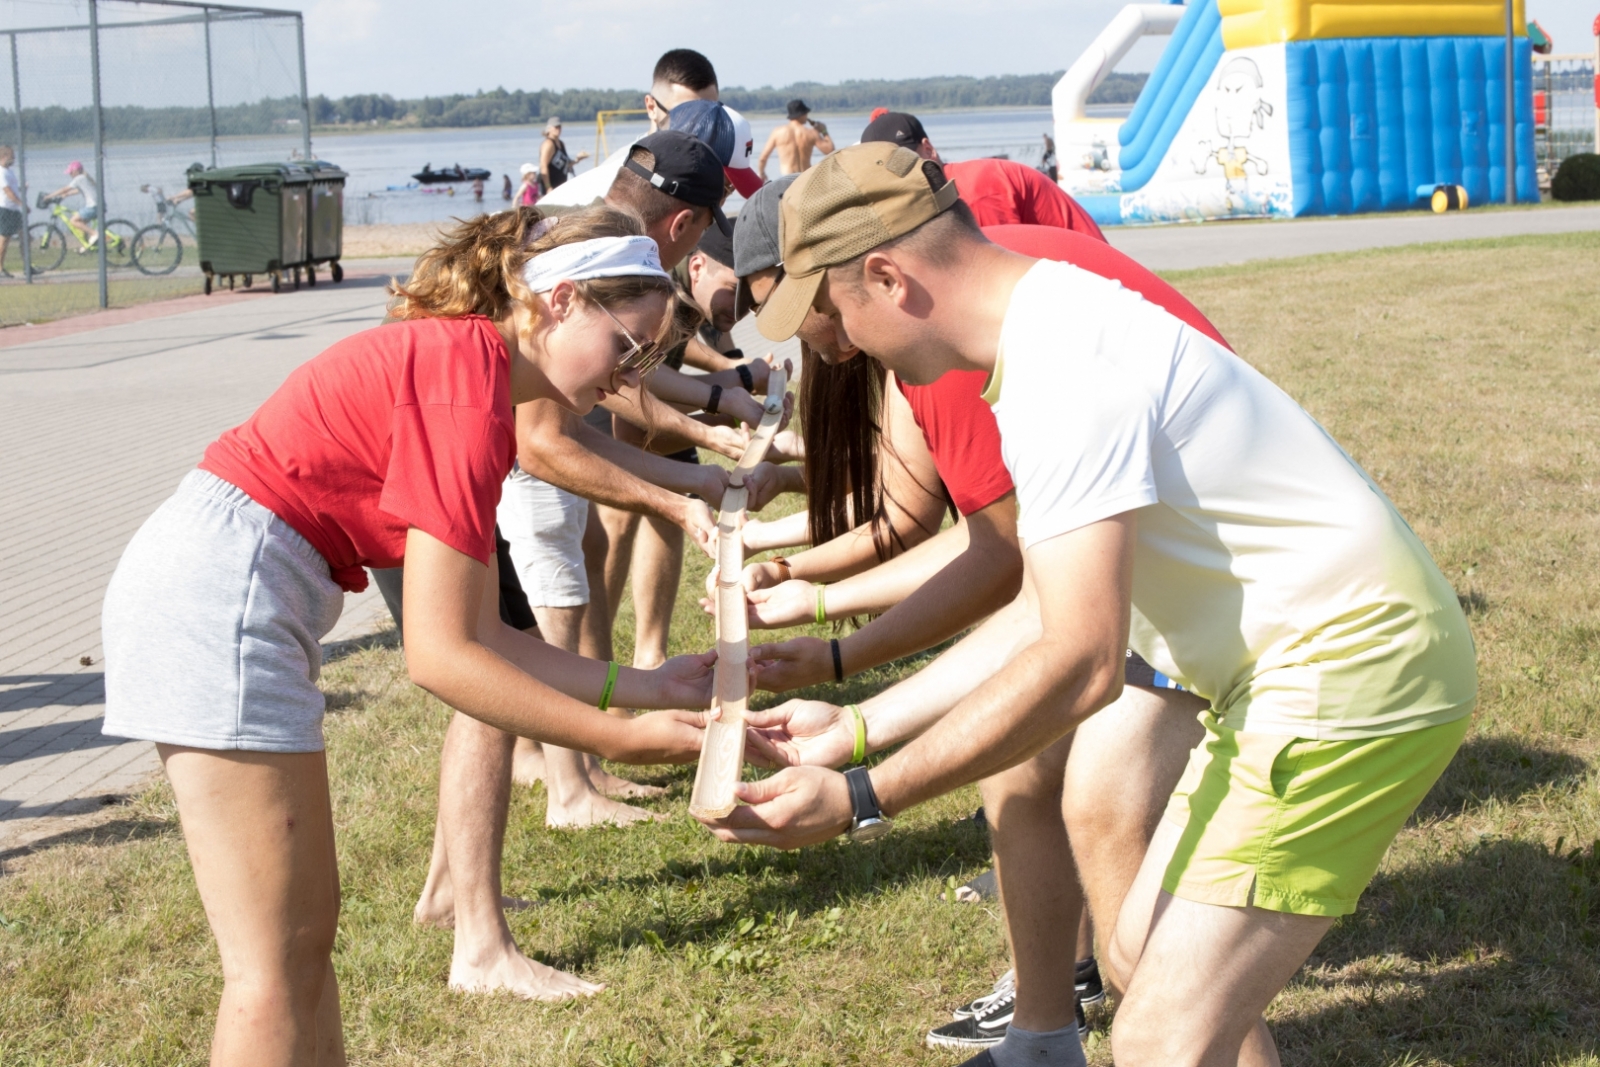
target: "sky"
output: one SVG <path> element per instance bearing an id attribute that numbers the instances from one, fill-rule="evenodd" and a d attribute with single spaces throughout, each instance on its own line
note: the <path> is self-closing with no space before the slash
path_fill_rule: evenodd
<path id="1" fill-rule="evenodd" d="M 657 56 L 670 47 L 693 47 L 710 57 L 724 86 L 781 86 L 803 80 L 831 83 L 851 79 L 1037 73 L 1065 69 L 1126 2 L 1122 0 L 925 0 L 891 3 L 880 0 L 811 0 L 785 5 L 754 0 L 679 0 L 482 0 L 441 4 L 438 0 L 264 0 L 265 6 L 305 11 L 309 90 L 331 96 L 370 92 L 415 97 L 495 88 L 644 88 Z M 1600 0 L 1527 0 L 1529 12 L 1554 37 L 1557 52 L 1592 51 L 1591 23 L 1600 11 Z M 81 22 L 87 18 L 84 0 L 0 0 L 0 27 Z M 1149 70 L 1160 51 L 1160 38 L 1138 45 L 1118 69 Z M 292 61 L 292 43 L 287 57 L 269 54 L 255 60 L 273 70 Z M 147 72 L 163 64 L 144 63 Z"/>

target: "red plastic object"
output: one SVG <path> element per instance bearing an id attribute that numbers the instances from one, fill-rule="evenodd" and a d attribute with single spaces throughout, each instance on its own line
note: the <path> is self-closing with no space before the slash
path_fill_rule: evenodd
<path id="1" fill-rule="evenodd" d="M 1535 122 L 1537 126 L 1546 126 L 1548 117 L 1547 98 L 1545 91 L 1539 90 L 1534 92 L 1534 106 Z"/>

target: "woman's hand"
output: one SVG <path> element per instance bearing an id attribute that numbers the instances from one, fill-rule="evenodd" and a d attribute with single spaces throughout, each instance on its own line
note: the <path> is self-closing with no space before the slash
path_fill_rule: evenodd
<path id="1" fill-rule="evenodd" d="M 743 570 L 742 579 L 747 593 L 757 590 L 772 588 L 788 580 L 789 569 L 775 561 L 770 560 L 750 564 Z"/>
<path id="2" fill-rule="evenodd" d="M 770 692 L 782 692 L 830 681 L 834 679 L 831 649 L 828 641 L 812 637 L 797 637 L 788 641 L 752 647 L 749 651 L 750 662 L 753 666 L 757 687 Z"/>
<path id="3" fill-rule="evenodd" d="M 747 594 L 749 602 L 749 626 L 760 629 L 769 629 L 800 625 L 816 621 L 817 590 L 811 583 L 798 579 L 791 579 L 770 587 L 750 590 Z"/>
<path id="4" fill-rule="evenodd" d="M 745 486 L 748 492 L 746 511 L 760 511 L 782 491 L 780 471 L 776 466 L 767 462 L 762 462 L 754 467 L 745 478 Z"/>
<path id="5" fill-rule="evenodd" d="M 723 388 L 719 401 L 717 415 L 730 417 L 736 423 L 745 423 L 752 427 L 758 426 L 765 412 L 764 405 L 741 386 Z"/>
<path id="6" fill-rule="evenodd" d="M 793 700 L 773 709 L 746 712 L 749 746 L 746 757 L 758 765 L 775 767 L 804 765 L 838 767 L 850 762 L 854 753 L 855 737 L 854 715 L 846 709 L 821 701 Z"/>
<path id="7" fill-rule="evenodd" d="M 749 442 L 750 434 L 746 429 L 714 424 L 707 424 L 706 429 L 707 440 L 706 446 L 719 453 L 736 461 L 741 458 Z"/>
<path id="8" fill-rule="evenodd" d="M 711 704 L 712 682 L 717 653 L 711 652 L 679 656 L 668 660 L 660 666 L 644 673 L 650 675 L 650 684 L 662 698 L 654 704 L 692 708 L 706 708 Z"/>
<path id="9" fill-rule="evenodd" d="M 692 762 L 699 758 L 702 747 L 706 713 L 685 711 L 659 711 L 637 716 L 621 724 L 619 730 L 620 740 L 608 757 L 617 762 L 633 764 L 679 764 Z"/>
<path id="10" fill-rule="evenodd" d="M 776 434 L 767 454 L 768 461 L 778 464 L 796 461 L 803 461 L 805 457 L 804 443 L 800 435 L 790 430 L 782 430 Z"/>

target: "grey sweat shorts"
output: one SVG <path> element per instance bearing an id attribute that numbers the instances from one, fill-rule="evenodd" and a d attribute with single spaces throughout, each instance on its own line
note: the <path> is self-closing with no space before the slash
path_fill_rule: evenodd
<path id="1" fill-rule="evenodd" d="M 102 624 L 106 674 L 105 734 L 196 748 L 272 752 L 321 752 L 324 698 L 315 684 L 321 669 L 321 638 L 334 627 L 343 609 L 344 593 L 331 579 L 327 562 L 297 531 L 238 488 L 207 472 L 195 470 L 135 534 L 110 581 L 103 607 Z"/>

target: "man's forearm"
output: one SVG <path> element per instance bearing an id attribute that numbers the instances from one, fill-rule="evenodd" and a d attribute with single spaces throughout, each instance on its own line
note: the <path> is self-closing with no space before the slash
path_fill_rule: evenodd
<path id="1" fill-rule="evenodd" d="M 619 509 L 657 516 L 680 526 L 684 520 L 685 493 L 698 491 L 698 485 L 688 487 L 676 484 L 687 476 L 687 465 L 653 456 L 607 437 L 552 404 L 535 418 L 523 420 L 519 436 L 518 463 L 525 472 L 582 497 Z"/>

